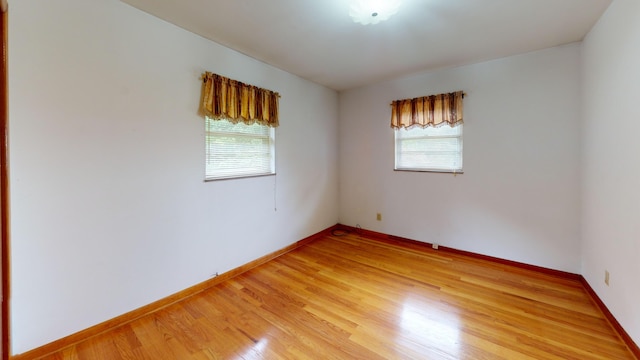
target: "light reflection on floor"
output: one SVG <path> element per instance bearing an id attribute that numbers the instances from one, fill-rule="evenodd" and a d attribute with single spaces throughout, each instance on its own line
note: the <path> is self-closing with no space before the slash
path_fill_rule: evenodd
<path id="1" fill-rule="evenodd" d="M 458 314 L 454 312 L 447 312 L 434 307 L 428 302 L 423 300 L 412 298 L 407 298 L 403 303 L 400 322 L 400 327 L 397 342 L 407 344 L 412 343 L 414 347 L 428 344 L 428 348 L 437 348 L 456 358 L 461 355 L 460 326 Z"/>
<path id="2" fill-rule="evenodd" d="M 262 338 L 252 346 L 248 348 L 242 353 L 238 355 L 235 359 L 238 360 L 258 359 L 262 359 L 266 358 L 265 351 L 269 343 L 267 338 Z"/>

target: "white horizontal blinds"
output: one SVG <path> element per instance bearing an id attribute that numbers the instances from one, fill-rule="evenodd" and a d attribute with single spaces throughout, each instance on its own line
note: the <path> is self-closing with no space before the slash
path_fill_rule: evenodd
<path id="1" fill-rule="evenodd" d="M 247 125 L 241 122 L 234 124 L 226 120 L 216 120 L 206 117 L 206 178 L 209 179 L 274 174 L 274 128 L 258 124 Z"/>
<path id="2" fill-rule="evenodd" d="M 404 128 L 395 130 L 396 138 L 396 164 L 395 168 L 399 170 L 416 170 L 458 172 L 462 170 L 462 150 L 463 146 L 462 137 L 463 124 L 460 124 L 453 127 L 447 126 L 419 128 L 421 127 L 414 127 L 408 130 Z"/>

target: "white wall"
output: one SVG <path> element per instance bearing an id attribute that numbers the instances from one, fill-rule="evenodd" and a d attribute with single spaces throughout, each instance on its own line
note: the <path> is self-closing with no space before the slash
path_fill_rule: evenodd
<path id="1" fill-rule="evenodd" d="M 583 170 L 583 200 L 582 223 L 583 251 L 582 274 L 636 343 L 640 345 L 640 313 L 637 308 L 640 302 L 640 194 L 638 187 L 640 183 L 640 142 L 637 137 L 640 132 L 640 109 L 638 100 L 640 95 L 640 2 L 636 0 L 615 0 L 583 42 L 583 107 L 584 129 L 582 166 Z M 604 270 L 610 271 L 610 286 L 604 284 Z"/>
<path id="2" fill-rule="evenodd" d="M 12 331 L 13 353 L 21 353 L 119 315 L 208 279 L 214 273 L 227 271 L 337 223 L 337 93 L 274 68 L 223 47 L 153 17 L 116 0 L 24 0 L 11 2 L 9 60 L 12 263 Z M 281 126 L 276 130 L 277 176 L 204 183 L 204 120 L 197 116 L 201 73 L 206 70 L 280 92 Z"/>
<path id="3" fill-rule="evenodd" d="M 579 75 L 580 44 L 571 45 L 450 69 L 419 74 L 345 92 L 340 94 L 340 222 L 351 225 L 359 224 L 364 228 L 426 242 L 433 242 L 455 248 L 575 273 L 580 270 L 579 213 Z M 437 173 L 394 172 L 394 153 L 393 132 L 390 128 L 390 103 L 394 100 L 447 92 L 465 90 L 464 161 L 464 174 L 456 176 Z M 375 220 L 375 212 L 382 212 L 382 222 Z"/>

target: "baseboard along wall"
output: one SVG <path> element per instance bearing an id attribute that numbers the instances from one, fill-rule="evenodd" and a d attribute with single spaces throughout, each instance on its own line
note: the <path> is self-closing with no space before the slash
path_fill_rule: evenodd
<path id="1" fill-rule="evenodd" d="M 528 264 L 456 249 L 442 246 L 438 246 L 438 250 L 452 253 L 520 268 L 534 271 L 562 278 L 580 281 L 583 287 L 597 307 L 601 310 L 610 325 L 627 346 L 637 359 L 640 359 L 640 348 L 622 326 L 595 292 L 587 281 L 582 275 Z M 355 233 L 384 242 L 392 244 L 396 244 L 413 248 L 433 248 L 433 244 L 382 233 L 340 224 L 338 224 L 336 229 Z"/>
<path id="2" fill-rule="evenodd" d="M 330 235 L 337 225 L 328 228 L 276 251 L 261 257 L 248 263 L 176 293 L 154 302 L 78 332 L 29 351 L 21 354 L 11 355 L 10 360 L 19 360 L 36 359 L 61 350 L 113 329 L 131 322 L 139 318 L 153 313 L 173 304 L 203 291 L 267 262 L 273 259 L 319 238 Z"/>
<path id="3" fill-rule="evenodd" d="M 285 247 L 227 272 L 152 303 L 68 336 L 24 353 L 11 356 L 11 360 L 22 360 L 39 358 L 66 348 L 155 312 L 243 273 L 286 253 L 320 238 L 331 235 L 335 231 L 343 231 L 355 233 L 365 237 L 390 244 L 418 249 L 431 249 L 433 244 L 341 224 L 337 224 Z M 597 306 L 602 311 L 610 325 L 637 358 L 640 359 L 640 348 L 628 334 L 594 291 L 582 275 L 562 271 L 465 251 L 447 247 L 439 246 L 437 250 L 451 253 L 534 271 L 558 277 L 580 281 L 586 291 Z"/>

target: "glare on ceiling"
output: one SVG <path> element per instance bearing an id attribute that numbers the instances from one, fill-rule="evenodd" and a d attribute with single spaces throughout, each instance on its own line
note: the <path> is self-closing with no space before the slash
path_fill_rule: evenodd
<path id="1" fill-rule="evenodd" d="M 354 22 L 364 24 L 362 25 L 375 24 L 388 19 L 397 12 L 401 2 L 401 0 L 352 0 L 349 14 L 352 18 Z"/>

